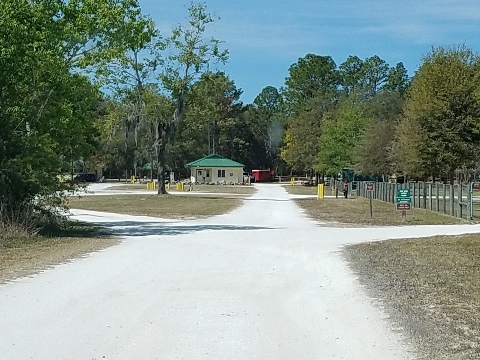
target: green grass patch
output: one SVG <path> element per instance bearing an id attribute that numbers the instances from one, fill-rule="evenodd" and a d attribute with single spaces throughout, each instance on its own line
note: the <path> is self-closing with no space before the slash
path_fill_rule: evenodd
<path id="1" fill-rule="evenodd" d="M 421 360 L 451 359 L 455 360 L 480 359 L 480 234 L 454 237 L 441 236 L 421 239 L 387 241 L 349 246 L 345 248 L 345 256 L 371 296 L 379 300 L 396 324 L 405 330 L 411 341 L 417 345 Z"/>
<path id="2" fill-rule="evenodd" d="M 242 204 L 242 197 L 235 194 L 225 197 L 216 196 L 160 195 L 142 195 L 131 194 L 129 195 L 107 196 L 85 196 L 80 198 L 76 197 L 69 198 L 69 207 L 77 209 L 110 212 L 133 215 L 140 215 L 167 218 L 202 218 L 214 215 L 224 214 L 233 210 Z"/>
<path id="3" fill-rule="evenodd" d="M 311 217 L 316 220 L 344 224 L 378 226 L 409 225 L 432 225 L 455 224 L 467 223 L 464 220 L 422 209 L 413 209 L 407 212 L 406 222 L 399 212 L 395 209 L 395 205 L 381 201 L 373 200 L 373 217 L 370 217 L 369 200 L 362 198 L 351 198 L 347 199 L 341 198 L 335 199 L 331 198 L 327 198 L 322 200 L 312 199 L 299 199 L 294 201 Z"/>
<path id="4" fill-rule="evenodd" d="M 289 193 L 295 195 L 317 195 L 317 191 L 318 191 L 316 186 L 294 185 L 296 186 L 288 185 L 283 185 L 283 188 Z M 328 188 L 325 188 L 325 195 L 329 195 L 329 192 L 326 190 L 330 190 L 329 186 Z"/>
<path id="5" fill-rule="evenodd" d="M 250 195 L 255 193 L 256 189 L 251 185 L 193 185 L 193 192 L 197 193 L 214 193 L 233 194 Z M 118 185 L 106 188 L 109 190 L 147 190 L 147 184 L 127 184 L 125 185 Z M 170 190 L 166 191 L 176 191 L 175 186 L 176 185 L 172 185 Z M 184 188 L 186 192 L 189 190 L 189 186 L 186 184 Z M 151 193 L 156 193 L 153 189 Z"/>

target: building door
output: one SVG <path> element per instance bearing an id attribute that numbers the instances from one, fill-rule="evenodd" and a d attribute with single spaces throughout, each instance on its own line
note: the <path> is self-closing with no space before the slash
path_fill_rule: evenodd
<path id="1" fill-rule="evenodd" d="M 196 181 L 201 183 L 205 183 L 205 175 L 203 170 L 197 170 L 197 172 Z"/>

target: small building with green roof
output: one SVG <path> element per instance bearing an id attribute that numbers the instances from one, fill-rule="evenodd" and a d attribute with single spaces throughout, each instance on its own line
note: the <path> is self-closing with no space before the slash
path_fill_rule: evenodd
<path id="1" fill-rule="evenodd" d="M 213 154 L 186 164 L 186 167 L 191 170 L 191 181 L 194 183 L 213 183 L 215 184 L 220 183 L 231 184 L 229 183 L 237 184 L 243 182 L 243 173 L 244 165 L 240 163 L 224 157 L 217 154 Z"/>

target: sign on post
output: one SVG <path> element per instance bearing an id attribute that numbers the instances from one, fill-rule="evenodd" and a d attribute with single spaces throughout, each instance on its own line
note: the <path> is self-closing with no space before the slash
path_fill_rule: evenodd
<path id="1" fill-rule="evenodd" d="M 396 203 L 396 208 L 398 211 L 402 211 L 411 210 L 411 204 L 409 203 Z"/>
<path id="2" fill-rule="evenodd" d="M 410 194 L 410 189 L 399 189 L 397 190 L 396 203 L 412 203 L 411 192 Z"/>
<path id="3" fill-rule="evenodd" d="M 371 192 L 374 191 L 374 184 L 370 182 L 366 183 L 366 190 L 367 192 Z"/>
<path id="4" fill-rule="evenodd" d="M 398 189 L 397 191 L 397 195 L 395 200 L 396 210 L 398 211 L 402 211 L 402 216 L 405 217 L 405 222 L 406 220 L 406 212 L 410 210 L 411 210 L 412 199 L 411 196 L 410 189 Z"/>

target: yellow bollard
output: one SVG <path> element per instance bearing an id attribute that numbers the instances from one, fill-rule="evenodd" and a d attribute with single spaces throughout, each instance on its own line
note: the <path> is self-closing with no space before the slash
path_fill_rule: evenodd
<path id="1" fill-rule="evenodd" d="M 317 198 L 320 199 L 324 199 L 325 194 L 324 191 L 324 184 L 319 184 L 318 187 L 317 194 Z"/>
<path id="2" fill-rule="evenodd" d="M 170 183 L 167 184 L 167 189 L 170 190 Z"/>
<path id="3" fill-rule="evenodd" d="M 294 177 L 292 177 L 291 180 L 291 186 L 294 186 L 295 184 L 294 185 L 295 181 Z"/>

